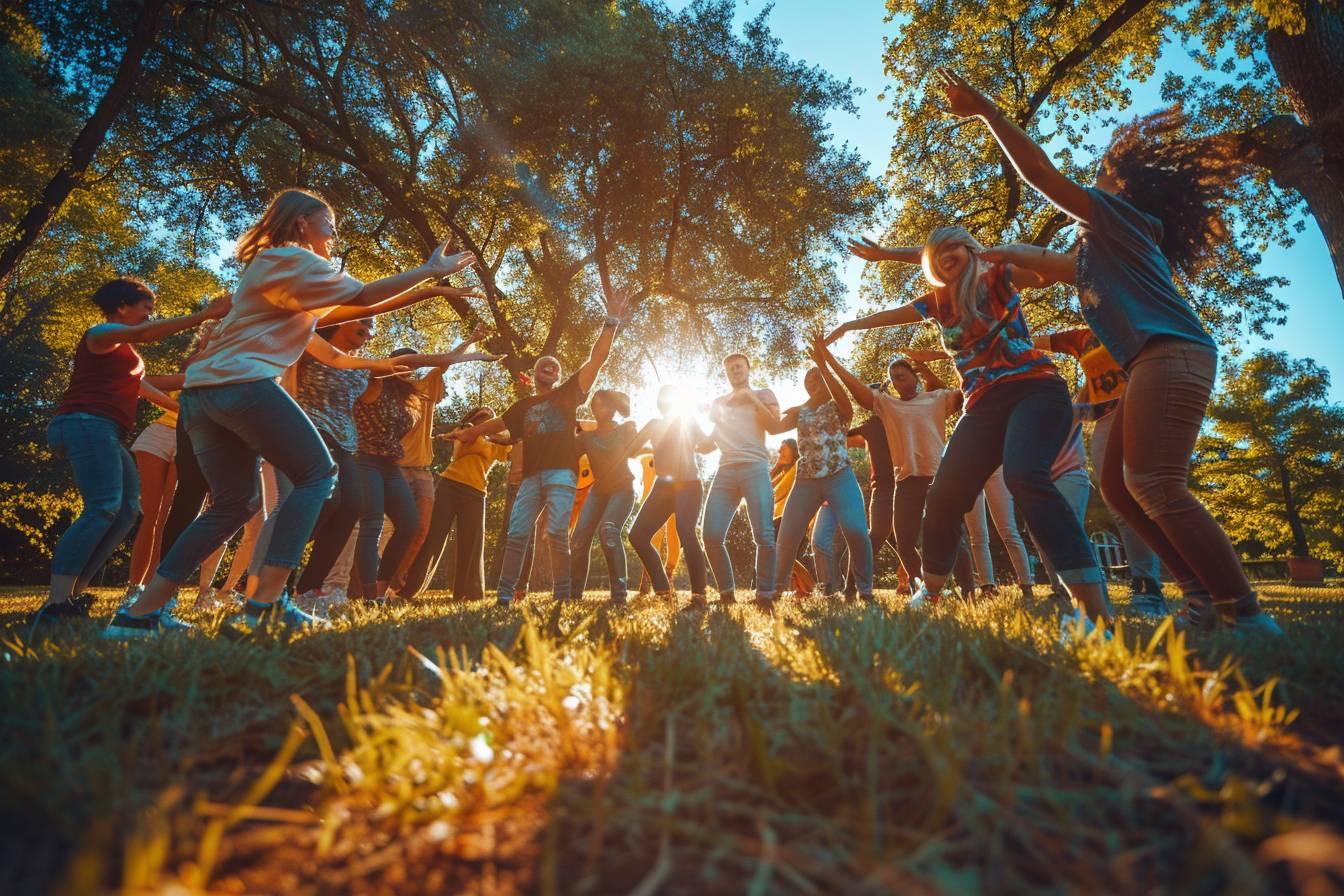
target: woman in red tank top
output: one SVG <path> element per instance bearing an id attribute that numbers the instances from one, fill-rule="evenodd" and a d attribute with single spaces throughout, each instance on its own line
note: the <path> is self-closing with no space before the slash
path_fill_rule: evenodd
<path id="1" fill-rule="evenodd" d="M 127 434 L 134 426 L 137 401 L 142 396 L 175 410 L 175 403 L 145 379 L 144 363 L 133 344 L 157 341 L 227 312 L 228 298 L 217 300 L 199 313 L 151 322 L 156 296 L 146 284 L 133 278 L 118 278 L 103 285 L 91 297 L 106 319 L 85 332 L 76 350 L 70 383 L 48 428 L 48 442 L 53 456 L 69 460 L 83 504 L 80 514 L 60 539 L 53 554 L 53 569 L 48 602 L 37 612 L 34 621 L 87 616 L 94 597 L 83 590 L 129 532 L 139 514 L 139 481 L 135 463 L 123 444 Z"/>

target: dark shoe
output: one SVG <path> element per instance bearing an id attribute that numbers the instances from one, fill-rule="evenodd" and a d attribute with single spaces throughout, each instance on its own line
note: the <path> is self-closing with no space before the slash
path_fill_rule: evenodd
<path id="1" fill-rule="evenodd" d="M 30 615 L 28 624 L 56 623 L 65 620 L 89 618 L 89 603 L 78 603 L 78 598 L 45 605 Z"/>
<path id="2" fill-rule="evenodd" d="M 692 594 L 690 601 L 680 612 L 689 613 L 700 613 L 708 610 L 708 602 L 704 594 Z M 719 602 L 722 603 L 722 597 Z"/>
<path id="3" fill-rule="evenodd" d="M 1148 577 L 1136 577 L 1131 580 L 1131 592 L 1134 594 L 1143 594 L 1162 595 L 1161 585 L 1153 579 Z"/>
<path id="4" fill-rule="evenodd" d="M 996 583 L 990 583 L 979 587 L 978 592 L 978 596 L 982 598 L 996 598 L 1000 595 L 1000 591 Z"/>
<path id="5" fill-rule="evenodd" d="M 775 610 L 778 600 L 776 597 L 767 595 L 757 595 L 751 602 L 753 606 L 765 613 L 772 614 Z"/>
<path id="6" fill-rule="evenodd" d="M 728 591 L 726 592 L 721 592 L 719 596 L 719 603 L 727 605 L 730 604 L 736 604 L 737 600 L 733 591 Z"/>
<path id="7" fill-rule="evenodd" d="M 76 606 L 82 608 L 86 616 L 96 602 L 97 598 L 92 592 L 85 591 L 69 600 Z"/>
<path id="8" fill-rule="evenodd" d="M 1160 593 L 1136 592 L 1132 595 L 1129 605 L 1129 612 L 1144 617 L 1158 619 L 1165 618 L 1170 612 L 1164 597 Z M 1210 609 L 1210 615 L 1214 615 Z"/>

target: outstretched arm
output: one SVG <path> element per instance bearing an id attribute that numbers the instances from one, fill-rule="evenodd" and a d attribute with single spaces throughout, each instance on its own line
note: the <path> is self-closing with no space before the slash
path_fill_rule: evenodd
<path id="1" fill-rule="evenodd" d="M 830 332 L 826 337 L 827 344 L 833 343 L 846 333 L 890 326 L 908 325 L 922 321 L 923 317 L 915 308 L 913 302 L 889 309 L 861 318 L 843 323 Z"/>
<path id="2" fill-rule="evenodd" d="M 139 344 L 156 342 L 198 325 L 208 320 L 222 318 L 231 308 L 231 296 L 223 295 L 213 300 L 202 310 L 191 314 L 133 325 L 109 322 L 96 325 L 89 330 L 85 337 L 89 350 L 96 354 L 109 353 L 124 343 Z"/>
<path id="3" fill-rule="evenodd" d="M 947 111 L 958 117 L 979 117 L 983 119 L 1003 151 L 1023 179 L 1059 209 L 1080 222 L 1087 223 L 1092 215 L 1092 202 L 1084 188 L 1061 173 L 1048 156 L 1028 135 L 1007 118 L 997 106 L 952 70 L 941 67 L 936 75 L 947 99 Z"/>
<path id="4" fill-rule="evenodd" d="M 486 353 L 458 352 L 451 353 L 398 355 L 394 360 L 399 364 L 409 369 L 414 369 L 427 367 L 444 368 L 461 363 L 480 361 L 493 363 L 499 361 L 506 356 Z"/>
<path id="5" fill-rule="evenodd" d="M 475 256 L 468 252 L 449 255 L 452 242 L 446 242 L 432 251 L 424 263 L 408 271 L 364 284 L 357 295 L 347 304 L 364 309 L 367 317 L 367 309 L 378 306 L 382 302 L 399 296 L 427 280 L 445 278 L 476 262 Z"/>
<path id="6" fill-rule="evenodd" d="M 322 318 L 321 326 L 333 326 L 351 321 L 388 313 L 437 297 L 466 299 L 471 298 L 484 298 L 481 294 L 469 288 L 459 288 L 447 286 L 434 286 L 408 290 L 368 306 L 352 305 L 340 305 Z"/>
<path id="7" fill-rule="evenodd" d="M 1006 263 L 1013 266 L 1013 279 L 1019 287 L 1045 287 L 1058 283 L 1076 283 L 1077 260 L 1073 254 L 1056 252 L 1030 244 L 1009 244 L 988 249 L 980 256 L 990 263 Z"/>
<path id="8" fill-rule="evenodd" d="M 366 369 L 377 375 L 387 375 L 405 372 L 411 368 L 401 363 L 401 358 L 379 359 L 371 359 L 350 355 L 337 349 L 324 339 L 314 334 L 305 349 L 308 354 L 327 366 L 339 369 Z"/>
<path id="9" fill-rule="evenodd" d="M 827 346 L 822 346 L 821 355 L 827 366 L 832 368 L 858 405 L 869 411 L 873 409 L 875 402 L 873 390 L 850 371 L 838 362 Z"/>
<path id="10" fill-rule="evenodd" d="M 462 443 L 469 443 L 481 437 L 486 437 L 504 432 L 508 427 L 502 417 L 496 417 L 470 427 L 453 431 L 446 436 Z"/>
<path id="11" fill-rule="evenodd" d="M 577 372 L 580 391 L 586 392 L 592 387 L 602 367 L 609 356 L 613 340 L 620 323 L 620 317 L 625 309 L 627 297 L 624 291 L 615 291 L 606 305 L 608 316 L 597 339 L 591 349 L 587 359 Z"/>
<path id="12" fill-rule="evenodd" d="M 150 383 L 147 378 L 141 380 L 139 388 L 139 395 L 166 410 L 175 412 L 179 410 L 178 402 Z"/>
<path id="13" fill-rule="evenodd" d="M 857 239 L 850 238 L 848 248 L 851 254 L 868 261 L 877 262 L 884 262 L 889 261 L 910 264 L 921 264 L 922 247 L 889 247 L 883 246 L 865 237 L 861 237 Z"/>

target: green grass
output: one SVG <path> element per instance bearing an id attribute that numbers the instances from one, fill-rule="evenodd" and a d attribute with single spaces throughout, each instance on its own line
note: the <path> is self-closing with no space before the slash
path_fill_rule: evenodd
<path id="1" fill-rule="evenodd" d="M 876 607 L 788 601 L 774 619 L 746 606 L 692 617 L 647 600 L 610 612 L 597 595 L 562 610 L 540 599 L 517 611 L 433 599 L 402 608 L 358 610 L 331 629 L 284 642 L 263 636 L 243 642 L 200 634 L 126 646 L 98 641 L 98 623 L 71 624 L 46 640 L 29 642 L 19 617 L 41 601 L 34 589 L 0 594 L 0 694 L 5 724 L 0 749 L 0 892 L 238 892 L 609 893 L 1270 892 L 1344 881 L 1344 772 L 1338 743 L 1344 724 L 1344 590 L 1265 587 L 1262 595 L 1291 638 L 1287 645 L 1241 644 L 1229 634 L 1186 641 L 1150 624 L 1125 621 L 1117 641 L 1060 648 L 1052 616 L 1026 612 L 1009 598 L 906 615 L 893 595 Z M 110 614 L 116 596 L 105 592 L 97 611 Z"/>

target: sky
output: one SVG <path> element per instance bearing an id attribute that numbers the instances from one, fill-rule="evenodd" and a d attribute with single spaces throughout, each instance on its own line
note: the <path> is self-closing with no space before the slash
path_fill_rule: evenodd
<path id="1" fill-rule="evenodd" d="M 822 67 L 842 80 L 849 79 L 864 92 L 856 99 L 859 115 L 832 111 L 829 120 L 836 143 L 849 143 L 868 162 L 871 174 L 880 178 L 887 166 L 893 122 L 887 115 L 888 105 L 877 100 L 886 83 L 882 60 L 884 39 L 897 25 L 884 23 L 885 5 L 881 0 L 840 0 L 823 6 L 809 0 L 776 0 L 767 22 L 788 55 Z M 1344 354 L 1336 342 L 1344 332 L 1344 301 L 1320 230 L 1311 219 L 1292 248 L 1271 247 L 1262 260 L 1262 272 L 1284 274 L 1293 282 L 1278 293 L 1288 306 L 1287 323 L 1273 331 L 1269 343 L 1247 332 L 1244 344 L 1249 352 L 1266 345 L 1295 357 L 1311 357 L 1331 371 L 1331 401 L 1344 403 Z M 1166 70 L 1194 70 L 1183 49 L 1170 46 L 1155 76 L 1146 84 L 1133 86 L 1133 104 L 1126 114 L 1143 114 L 1162 105 L 1157 86 Z M 857 314 L 859 287 L 864 261 L 847 256 L 842 269 Z M 739 23 L 756 16 L 765 5 L 759 0 L 740 4 Z M 803 396 L 798 384 L 780 384 L 776 390 L 796 400 Z"/>

